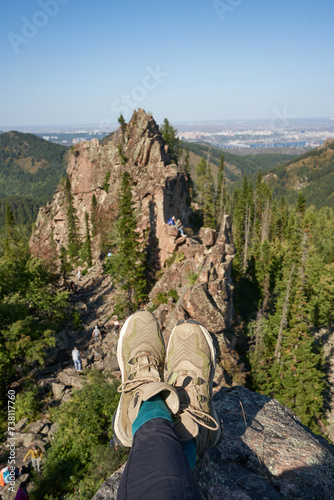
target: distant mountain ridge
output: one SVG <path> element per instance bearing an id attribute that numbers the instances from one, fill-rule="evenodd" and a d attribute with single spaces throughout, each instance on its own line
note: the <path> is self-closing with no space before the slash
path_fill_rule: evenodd
<path id="1" fill-rule="evenodd" d="M 34 135 L 15 131 L 0 134 L 0 227 L 4 221 L 5 203 L 9 203 L 19 223 L 34 222 L 39 207 L 51 199 L 62 175 L 66 174 L 65 157 L 68 148 L 61 145 L 49 142 Z"/>

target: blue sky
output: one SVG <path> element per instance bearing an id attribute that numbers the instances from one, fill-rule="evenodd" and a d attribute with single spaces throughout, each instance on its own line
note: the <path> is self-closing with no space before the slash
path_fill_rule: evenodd
<path id="1" fill-rule="evenodd" d="M 237 119 L 272 119 L 278 113 L 296 117 L 334 117 L 334 51 L 333 34 L 334 2 L 330 0 L 183 0 L 163 2 L 149 0 L 116 2 L 112 0 L 13 0 L 0 3 L 0 40 L 1 62 L 0 95 L 0 126 L 82 124 L 108 124 L 116 121 L 121 111 L 128 119 L 134 108 L 142 107 L 151 112 L 159 123 L 167 116 L 171 122 Z"/>

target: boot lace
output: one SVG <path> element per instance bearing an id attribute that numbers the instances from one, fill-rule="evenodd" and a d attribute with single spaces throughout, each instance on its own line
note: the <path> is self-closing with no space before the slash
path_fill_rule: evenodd
<path id="1" fill-rule="evenodd" d="M 176 416 L 180 418 L 182 414 L 187 414 L 198 424 L 210 430 L 215 431 L 220 427 L 217 422 L 203 407 L 204 405 L 208 405 L 208 398 L 199 391 L 201 385 L 205 383 L 205 381 L 199 377 L 193 372 L 187 371 L 172 372 L 167 379 L 167 383 L 173 386 L 177 389 L 180 401 L 180 410 Z"/>
<path id="2" fill-rule="evenodd" d="M 145 383 L 150 382 L 157 382 L 161 381 L 160 370 L 161 360 L 156 357 L 148 352 L 143 351 L 138 353 L 132 358 L 127 362 L 131 366 L 130 373 L 126 381 L 121 384 L 118 388 L 118 392 L 130 392 L 136 389 Z"/>

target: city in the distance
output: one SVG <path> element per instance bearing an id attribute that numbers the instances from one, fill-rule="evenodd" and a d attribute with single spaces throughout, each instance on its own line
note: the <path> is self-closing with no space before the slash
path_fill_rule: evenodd
<path id="1" fill-rule="evenodd" d="M 301 119 L 288 117 L 283 113 L 276 112 L 270 120 L 231 120 L 196 122 L 176 122 L 172 124 L 177 128 L 179 138 L 185 141 L 194 142 L 204 142 L 223 149 L 235 150 L 249 154 L 260 149 L 299 149 L 304 150 L 313 149 L 319 146 L 327 139 L 334 137 L 334 118 L 317 118 Z M 65 126 L 52 126 L 30 127 L 26 126 L 8 127 L 4 126 L 0 128 L 2 132 L 14 130 L 36 134 L 46 140 L 68 146 L 95 138 L 102 139 L 107 135 L 118 128 L 119 124 L 115 123 L 104 127 L 98 124 Z"/>

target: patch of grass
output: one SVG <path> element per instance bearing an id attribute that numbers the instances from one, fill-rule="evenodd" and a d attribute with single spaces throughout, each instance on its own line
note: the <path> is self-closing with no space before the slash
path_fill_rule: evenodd
<path id="1" fill-rule="evenodd" d="M 172 297 L 175 302 L 177 302 L 179 298 L 179 295 L 178 295 L 176 290 L 174 289 L 170 289 L 167 294 L 168 297 Z"/>
<path id="2" fill-rule="evenodd" d="M 187 279 L 188 277 L 188 282 L 190 285 L 194 285 L 199 275 L 199 273 L 197 273 L 191 272 L 191 274 L 190 272 L 188 276 Z"/>

